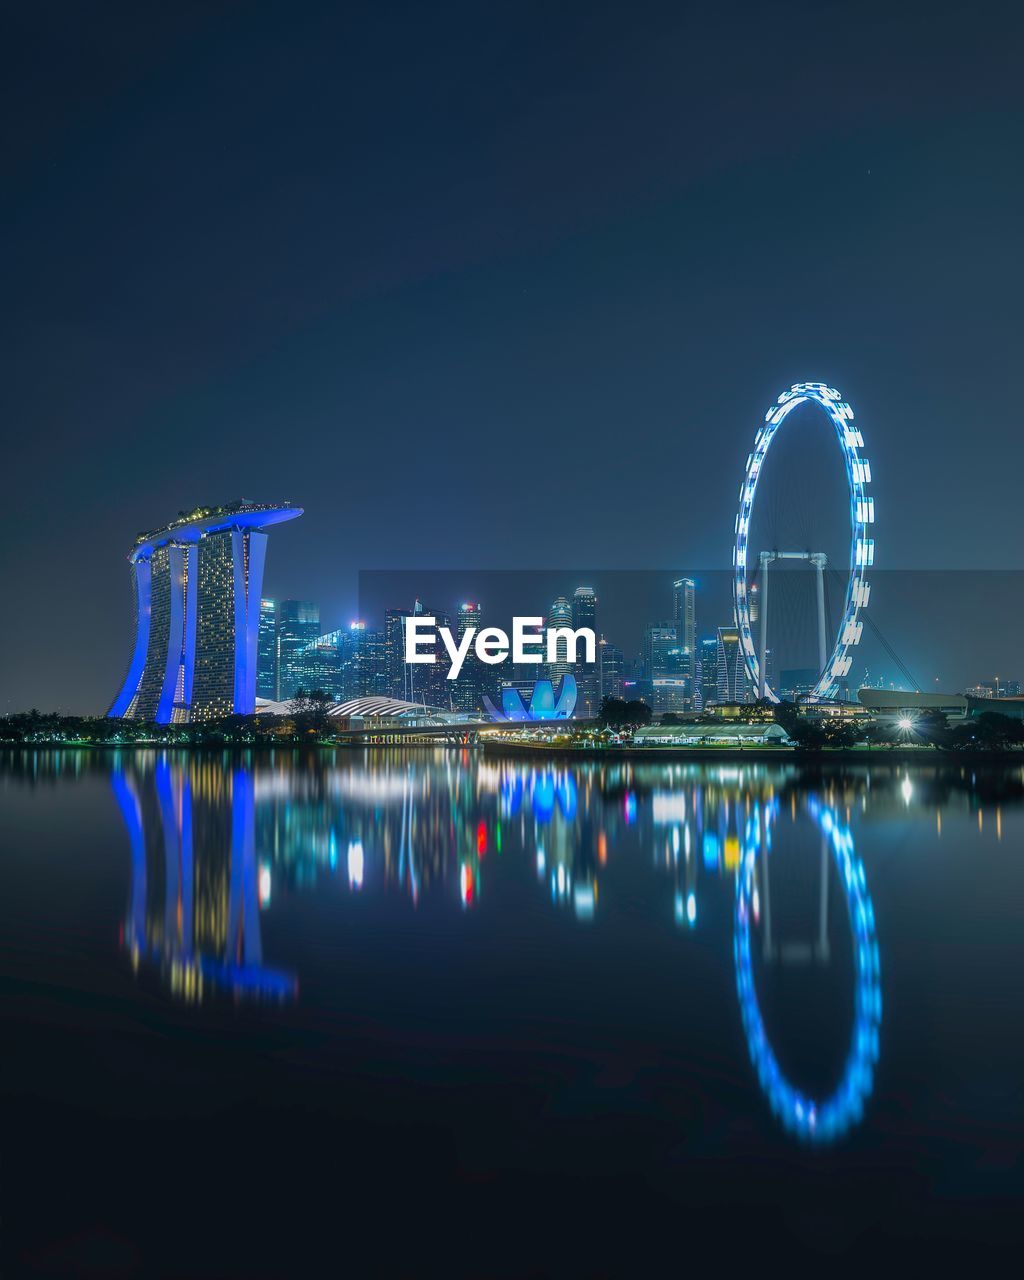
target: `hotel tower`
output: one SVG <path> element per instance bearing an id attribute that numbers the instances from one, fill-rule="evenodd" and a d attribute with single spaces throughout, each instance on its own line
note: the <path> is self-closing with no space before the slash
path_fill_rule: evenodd
<path id="1" fill-rule="evenodd" d="M 109 716 L 167 723 L 203 721 L 234 713 L 251 714 L 255 709 L 258 637 L 262 583 L 267 541 L 266 527 L 302 515 L 301 508 L 240 501 L 221 507 L 196 509 L 156 531 L 138 535 L 130 554 L 136 618 L 135 641 L 128 673 L 110 709 Z"/>

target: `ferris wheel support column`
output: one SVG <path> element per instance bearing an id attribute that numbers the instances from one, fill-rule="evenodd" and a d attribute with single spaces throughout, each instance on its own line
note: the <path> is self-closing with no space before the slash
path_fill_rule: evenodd
<path id="1" fill-rule="evenodd" d="M 818 667 L 819 679 L 824 673 L 827 660 L 827 651 L 824 591 L 824 570 L 828 559 L 824 553 L 814 553 L 810 558 L 815 568 L 816 576 L 817 611 L 818 631 Z"/>
<path id="2" fill-rule="evenodd" d="M 757 697 L 760 702 L 765 699 L 766 677 L 768 589 L 768 571 L 770 562 L 774 558 L 773 553 L 762 551 L 759 556 L 761 597 L 760 602 L 758 664 L 759 662 L 757 693 Z"/>

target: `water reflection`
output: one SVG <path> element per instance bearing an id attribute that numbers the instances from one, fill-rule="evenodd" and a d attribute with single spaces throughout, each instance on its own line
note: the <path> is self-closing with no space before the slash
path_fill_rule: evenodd
<path id="1" fill-rule="evenodd" d="M 753 973 L 751 927 L 762 926 L 765 960 L 773 960 L 780 954 L 772 934 L 769 859 L 778 807 L 776 800 L 756 808 L 749 821 L 737 879 L 734 949 L 738 997 L 751 1060 L 774 1113 L 785 1127 L 799 1138 L 813 1142 L 832 1142 L 862 1118 L 865 1102 L 872 1090 L 879 1049 L 881 994 L 874 912 L 862 863 L 856 856 L 853 835 L 836 810 L 812 795 L 805 796 L 806 811 L 821 832 L 821 860 L 818 931 L 813 943 L 798 950 L 788 949 L 789 957 L 827 962 L 831 954 L 827 913 L 829 852 L 835 861 L 853 936 L 854 976 L 854 1007 L 852 1041 L 840 1082 L 832 1094 L 820 1103 L 792 1084 L 783 1072 L 770 1041 L 761 1012 Z"/>
<path id="2" fill-rule="evenodd" d="M 174 994 L 188 1000 L 201 1000 L 210 988 L 227 990 L 237 997 L 289 999 L 298 992 L 296 976 L 263 964 L 260 909 L 269 903 L 270 869 L 265 865 L 257 869 L 254 775 L 244 764 L 226 770 L 205 760 L 173 763 L 164 755 L 132 762 L 129 768 L 111 771 L 111 786 L 130 838 L 132 869 L 131 898 L 121 939 L 135 966 L 155 965 Z"/>
<path id="3" fill-rule="evenodd" d="M 34 785 L 95 770 L 109 777 L 131 848 L 131 885 L 123 932 L 123 946 L 138 970 L 157 974 L 174 997 L 197 1002 L 226 992 L 236 999 L 294 1000 L 300 975 L 288 969 L 288 931 L 270 931 L 266 921 L 283 906 L 311 932 L 323 927 L 323 916 L 304 909 L 304 895 L 340 893 L 359 914 L 379 911 L 398 894 L 412 911 L 431 903 L 450 923 L 462 912 L 516 913 L 530 925 L 524 903 L 602 934 L 602 922 L 632 912 L 641 929 L 680 931 L 679 966 L 685 970 L 695 946 L 707 947 L 721 965 L 734 964 L 738 1009 L 757 1081 L 781 1127 L 799 1140 L 833 1141 L 860 1122 L 874 1085 L 882 1012 L 879 946 L 863 848 L 876 826 L 925 820 L 940 839 L 943 812 L 981 830 L 986 808 L 994 811 L 989 831 L 1002 835 L 1002 808 L 1022 802 L 1024 779 L 1019 768 L 982 775 L 962 766 L 804 768 L 794 764 L 554 763 L 551 758 L 502 758 L 467 752 L 413 750 L 305 757 L 296 753 L 213 754 L 162 752 L 26 753 L 17 766 Z M 811 1029 L 814 1074 L 786 1040 L 798 1014 Z M 795 970 L 817 981 L 807 1005 L 786 984 Z M 265 960 L 264 933 L 276 940 Z"/>

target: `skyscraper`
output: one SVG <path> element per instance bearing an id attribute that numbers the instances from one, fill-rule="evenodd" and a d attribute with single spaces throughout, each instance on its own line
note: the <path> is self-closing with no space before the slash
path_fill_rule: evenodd
<path id="1" fill-rule="evenodd" d="M 693 578 L 683 577 L 676 580 L 673 585 L 674 620 L 677 630 L 677 639 L 683 649 L 685 673 L 690 682 L 688 694 L 688 705 L 692 706 L 697 695 L 696 686 L 696 587 Z"/>
<path id="2" fill-rule="evenodd" d="M 385 667 L 387 683 L 387 696 L 402 699 L 407 698 L 405 652 L 405 624 L 411 612 L 408 608 L 391 607 L 385 611 L 384 620 Z"/>
<path id="3" fill-rule="evenodd" d="M 319 605 L 308 601 L 294 600 L 285 600 L 278 603 L 277 618 L 277 654 L 278 676 L 277 700 L 286 701 L 294 697 L 297 690 L 305 685 L 305 675 L 302 651 L 320 635 L 320 620 Z"/>
<path id="4" fill-rule="evenodd" d="M 718 636 L 702 638 L 697 648 L 698 672 L 695 690 L 699 693 L 700 705 L 695 709 L 704 710 L 709 704 L 718 702 Z"/>
<path id="5" fill-rule="evenodd" d="M 455 710 L 471 712 L 481 709 L 483 694 L 491 691 L 490 686 L 486 687 L 490 668 L 477 657 L 475 649 L 471 648 L 464 661 L 462 669 L 457 680 L 453 682 L 450 696 Z M 473 627 L 478 635 L 484 624 L 481 603 L 465 602 L 459 605 L 457 620 L 457 640 L 460 645 L 467 630 Z"/>
<path id="6" fill-rule="evenodd" d="M 373 696 L 384 697 L 388 696 L 389 683 L 386 656 L 385 633 L 380 630 L 371 630 L 362 623 L 352 623 L 353 628 L 361 628 L 356 644 L 356 658 L 358 673 L 358 696 Z"/>
<path id="7" fill-rule="evenodd" d="M 554 661 L 546 664 L 545 674 L 551 681 L 557 693 L 558 682 L 573 668 L 568 659 L 568 640 L 562 636 L 556 643 Z M 546 621 L 546 628 L 572 628 L 573 612 L 569 601 L 563 596 L 559 596 L 553 602 L 549 610 Z"/>
<path id="8" fill-rule="evenodd" d="M 602 700 L 607 697 L 621 698 L 623 693 L 624 654 L 622 650 L 602 637 L 597 645 L 598 671 L 599 678 L 598 689 L 598 709 Z"/>
<path id="9" fill-rule="evenodd" d="M 689 660 L 678 637 L 678 629 L 674 622 L 666 621 L 648 625 L 644 633 L 643 663 L 645 679 L 650 686 L 652 711 L 656 714 L 685 712 L 690 703 L 690 677 L 688 673 Z"/>
<path id="10" fill-rule="evenodd" d="M 584 655 L 578 654 L 574 670 L 578 690 L 577 715 L 581 718 L 596 716 L 600 701 L 599 694 L 600 674 L 595 651 L 595 663 L 587 663 Z M 584 627 L 589 628 L 597 637 L 597 622 L 596 617 L 597 597 L 593 587 L 580 586 L 575 589 L 572 604 L 572 623 L 574 630 Z"/>
<path id="11" fill-rule="evenodd" d="M 735 626 L 717 628 L 717 704 L 732 703 L 743 703 L 748 701 L 748 681 L 744 662 L 740 651 L 739 632 Z"/>
<path id="12" fill-rule="evenodd" d="M 277 697 L 277 647 L 276 640 L 277 620 L 276 603 L 273 599 L 261 598 L 259 615 L 257 649 L 257 675 L 256 694 L 259 698 L 271 701 Z"/>
<path id="13" fill-rule="evenodd" d="M 128 673 L 109 711 L 111 716 L 170 723 L 210 719 L 233 713 L 251 714 L 255 708 L 261 591 L 267 539 L 264 527 L 302 515 L 301 508 L 241 501 L 215 508 L 198 508 L 161 528 L 138 536 L 129 555 L 136 606 L 135 640 Z"/>
<path id="14" fill-rule="evenodd" d="M 403 696 L 414 702 L 437 708 L 452 709 L 455 687 L 458 682 L 446 679 L 449 667 L 446 654 L 442 654 L 434 664 L 405 664 L 404 676 L 406 692 Z M 413 615 L 419 617 L 431 617 L 435 619 L 434 627 L 436 631 L 444 627 L 451 629 L 451 618 L 447 612 L 428 608 L 418 599 L 414 602 Z"/>
<path id="15" fill-rule="evenodd" d="M 438 661 L 432 664 L 406 664 L 405 659 L 405 632 L 407 620 L 411 617 L 434 617 L 435 630 L 452 625 L 448 613 L 429 610 L 417 598 L 412 609 L 390 608 L 385 611 L 385 669 L 387 673 L 388 696 L 436 707 L 449 708 L 453 697 L 453 687 L 457 682 L 447 680 L 448 665 L 446 661 Z"/>

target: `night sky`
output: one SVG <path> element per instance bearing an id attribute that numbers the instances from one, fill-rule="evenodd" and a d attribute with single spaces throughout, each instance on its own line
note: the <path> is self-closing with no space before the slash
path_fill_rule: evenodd
<path id="1" fill-rule="evenodd" d="M 290 498 L 307 514 L 270 534 L 266 593 L 320 600 L 326 626 L 348 621 L 362 569 L 588 566 L 698 572 L 727 566 L 741 469 L 762 413 L 793 380 L 825 379 L 853 402 L 875 473 L 880 568 L 1022 568 L 1020 373 L 1024 208 L 1024 17 L 1014 4 L 386 4 L 54 4 L 8 6 L 2 50 L 3 503 L 0 507 L 0 706 L 104 710 L 124 673 L 132 635 L 127 552 L 134 534 L 199 503 Z M 949 631 L 1000 630 L 1011 661 L 1020 637 L 998 620 L 952 612 Z"/>

